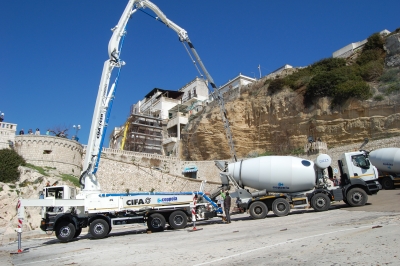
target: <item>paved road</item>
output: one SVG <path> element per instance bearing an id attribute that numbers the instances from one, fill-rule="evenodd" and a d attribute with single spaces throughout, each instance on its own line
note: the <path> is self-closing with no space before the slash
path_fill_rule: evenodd
<path id="1" fill-rule="evenodd" d="M 38 239 L 24 239 L 23 248 L 29 249 L 28 253 L 1 257 L 8 261 L 9 265 L 172 265 L 180 264 L 193 265 L 320 265 L 399 265 L 400 261 L 398 250 L 400 243 L 400 208 L 399 203 L 400 189 L 389 191 L 380 191 L 377 196 L 370 197 L 370 204 L 357 208 L 349 208 L 337 202 L 328 212 L 315 212 L 311 210 L 295 210 L 287 217 L 275 217 L 272 213 L 264 220 L 251 220 L 247 214 L 234 215 L 232 224 L 222 224 L 217 218 L 198 224 L 199 231 L 190 232 L 186 229 L 147 234 L 144 226 L 140 225 L 123 230 L 114 230 L 107 239 L 93 240 L 85 235 L 70 243 L 62 244 L 54 237 Z M 4 255 L 16 250 L 17 244 L 11 243 L 0 248 Z"/>

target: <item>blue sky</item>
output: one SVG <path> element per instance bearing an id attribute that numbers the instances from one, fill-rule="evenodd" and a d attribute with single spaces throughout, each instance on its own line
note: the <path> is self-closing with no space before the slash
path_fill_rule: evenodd
<path id="1" fill-rule="evenodd" d="M 111 33 L 110 29 L 116 25 L 128 1 L 84 0 L 44 0 L 36 1 L 21 0 L 17 1 L 0 1 L 0 47 L 2 63 L 0 72 L 1 84 L 0 111 L 5 113 L 5 122 L 18 123 L 18 131 L 39 128 L 44 133 L 47 128 L 65 127 L 69 129 L 70 138 L 75 132 L 71 125 L 80 124 L 82 128 L 79 132 L 80 142 L 87 143 L 97 93 L 104 61 L 108 59 L 107 48 Z M 261 64 L 261 74 L 265 75 L 285 64 L 296 66 L 305 66 L 324 58 L 331 57 L 333 52 L 350 43 L 360 41 L 384 29 L 392 31 L 400 27 L 399 15 L 400 1 L 373 1 L 369 0 L 345 1 L 310 1 L 224 0 L 193 0 L 189 1 L 169 0 L 153 0 L 167 17 L 187 31 L 201 58 L 218 87 L 241 73 L 253 77 L 259 77 L 258 65 Z M 136 12 L 128 23 L 127 34 L 121 56 L 126 63 L 122 70 L 107 132 L 107 137 L 114 127 L 122 125 L 129 114 L 130 106 L 140 100 L 154 87 L 176 91 L 195 78 L 198 74 L 175 32 L 142 12 Z M 145 11 L 154 15 L 149 9 Z"/>

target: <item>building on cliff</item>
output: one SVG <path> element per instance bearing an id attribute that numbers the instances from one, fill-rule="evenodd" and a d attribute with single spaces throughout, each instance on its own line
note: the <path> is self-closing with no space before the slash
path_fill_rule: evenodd
<path id="1" fill-rule="evenodd" d="M 140 152 L 152 153 L 171 156 L 179 156 L 179 148 L 182 130 L 188 123 L 189 117 L 201 111 L 213 98 L 209 95 L 208 82 L 202 78 L 196 77 L 177 91 L 155 88 L 146 95 L 143 100 L 139 101 L 131 106 L 130 114 L 123 126 L 114 128 L 110 136 L 109 148 Z M 223 95 L 234 90 L 240 90 L 240 88 L 257 80 L 240 74 L 219 88 L 219 92 Z"/>
<path id="2" fill-rule="evenodd" d="M 366 43 L 367 43 L 367 39 L 361 41 L 349 44 L 345 46 L 334 52 L 333 51 L 332 57 L 335 58 L 347 58 L 354 54 L 356 52 L 363 48 Z M 383 36 L 385 36 L 391 33 L 391 32 L 385 29 L 386 30 L 383 30 L 379 33 Z"/>
<path id="3" fill-rule="evenodd" d="M 160 154 L 161 155 L 177 155 L 181 129 L 187 124 L 189 116 L 196 113 L 201 110 L 206 101 L 208 101 L 208 90 L 207 85 L 204 79 L 196 78 L 177 91 L 155 88 L 146 95 L 143 100 L 139 101 L 131 106 L 130 114 L 124 126 L 114 129 L 110 137 L 109 148 L 140 152 Z"/>

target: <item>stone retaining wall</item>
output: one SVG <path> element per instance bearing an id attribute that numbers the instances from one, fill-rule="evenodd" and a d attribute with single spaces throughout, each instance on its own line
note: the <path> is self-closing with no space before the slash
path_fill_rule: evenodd
<path id="1" fill-rule="evenodd" d="M 27 162 L 37 166 L 46 167 L 52 167 L 63 173 L 79 176 L 82 168 L 82 153 L 83 149 L 82 145 L 75 141 L 64 138 L 44 135 L 19 135 L 15 137 L 15 142 L 14 146 L 17 153 L 24 157 Z"/>
<path id="2" fill-rule="evenodd" d="M 169 192 L 192 191 L 198 191 L 202 181 L 201 179 L 193 179 L 175 175 L 146 167 L 140 165 L 127 162 L 122 162 L 114 159 L 102 158 L 100 167 L 97 173 L 98 180 L 102 187 L 102 191 L 107 192 L 127 192 L 128 189 L 130 192 L 137 191 L 165 191 Z M 211 191 L 221 185 L 220 183 L 208 182 L 206 184 L 205 191 Z"/>

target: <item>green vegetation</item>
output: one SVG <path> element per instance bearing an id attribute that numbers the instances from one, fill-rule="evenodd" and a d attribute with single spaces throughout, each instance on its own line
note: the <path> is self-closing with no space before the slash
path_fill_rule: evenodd
<path id="1" fill-rule="evenodd" d="M 5 182 L 5 183 L 18 181 L 18 180 L 20 176 L 20 172 L 18 171 L 18 167 L 22 165 L 25 165 L 26 163 L 23 157 L 21 157 L 18 153 L 11 149 L 1 149 L 0 152 L 0 182 Z"/>
<path id="2" fill-rule="evenodd" d="M 331 97 L 333 106 L 343 104 L 347 99 L 352 98 L 363 100 L 369 99 L 373 96 L 370 88 L 367 82 L 387 80 L 393 80 L 398 78 L 398 74 L 393 71 L 389 73 L 384 73 L 384 60 L 386 53 L 383 48 L 384 43 L 384 39 L 378 32 L 371 35 L 361 51 L 358 51 L 357 59 L 352 61 L 341 58 L 327 58 L 319 61 L 306 68 L 300 69 L 296 72 L 286 77 L 266 81 L 264 85 L 268 85 L 268 93 L 271 95 L 281 90 L 285 87 L 289 88 L 295 91 L 302 89 L 300 93 L 304 94 L 304 105 L 309 106 L 317 99 L 323 97 Z M 400 90 L 399 86 L 389 86 L 386 92 L 391 92 Z"/>
<path id="3" fill-rule="evenodd" d="M 61 177 L 63 181 L 68 181 L 75 185 L 73 186 L 80 187 L 79 180 L 78 178 L 72 175 L 66 174 L 61 174 L 61 176 L 59 177 Z"/>
<path id="4" fill-rule="evenodd" d="M 49 176 L 49 174 L 45 172 L 47 171 L 43 168 L 42 167 L 33 165 L 34 164 L 27 163 L 26 166 L 32 169 L 34 169 L 38 171 L 39 173 L 45 176 Z"/>
<path id="5" fill-rule="evenodd" d="M 376 101 L 380 101 L 384 100 L 384 96 L 382 95 L 376 95 L 376 97 L 375 95 L 373 99 Z"/>

